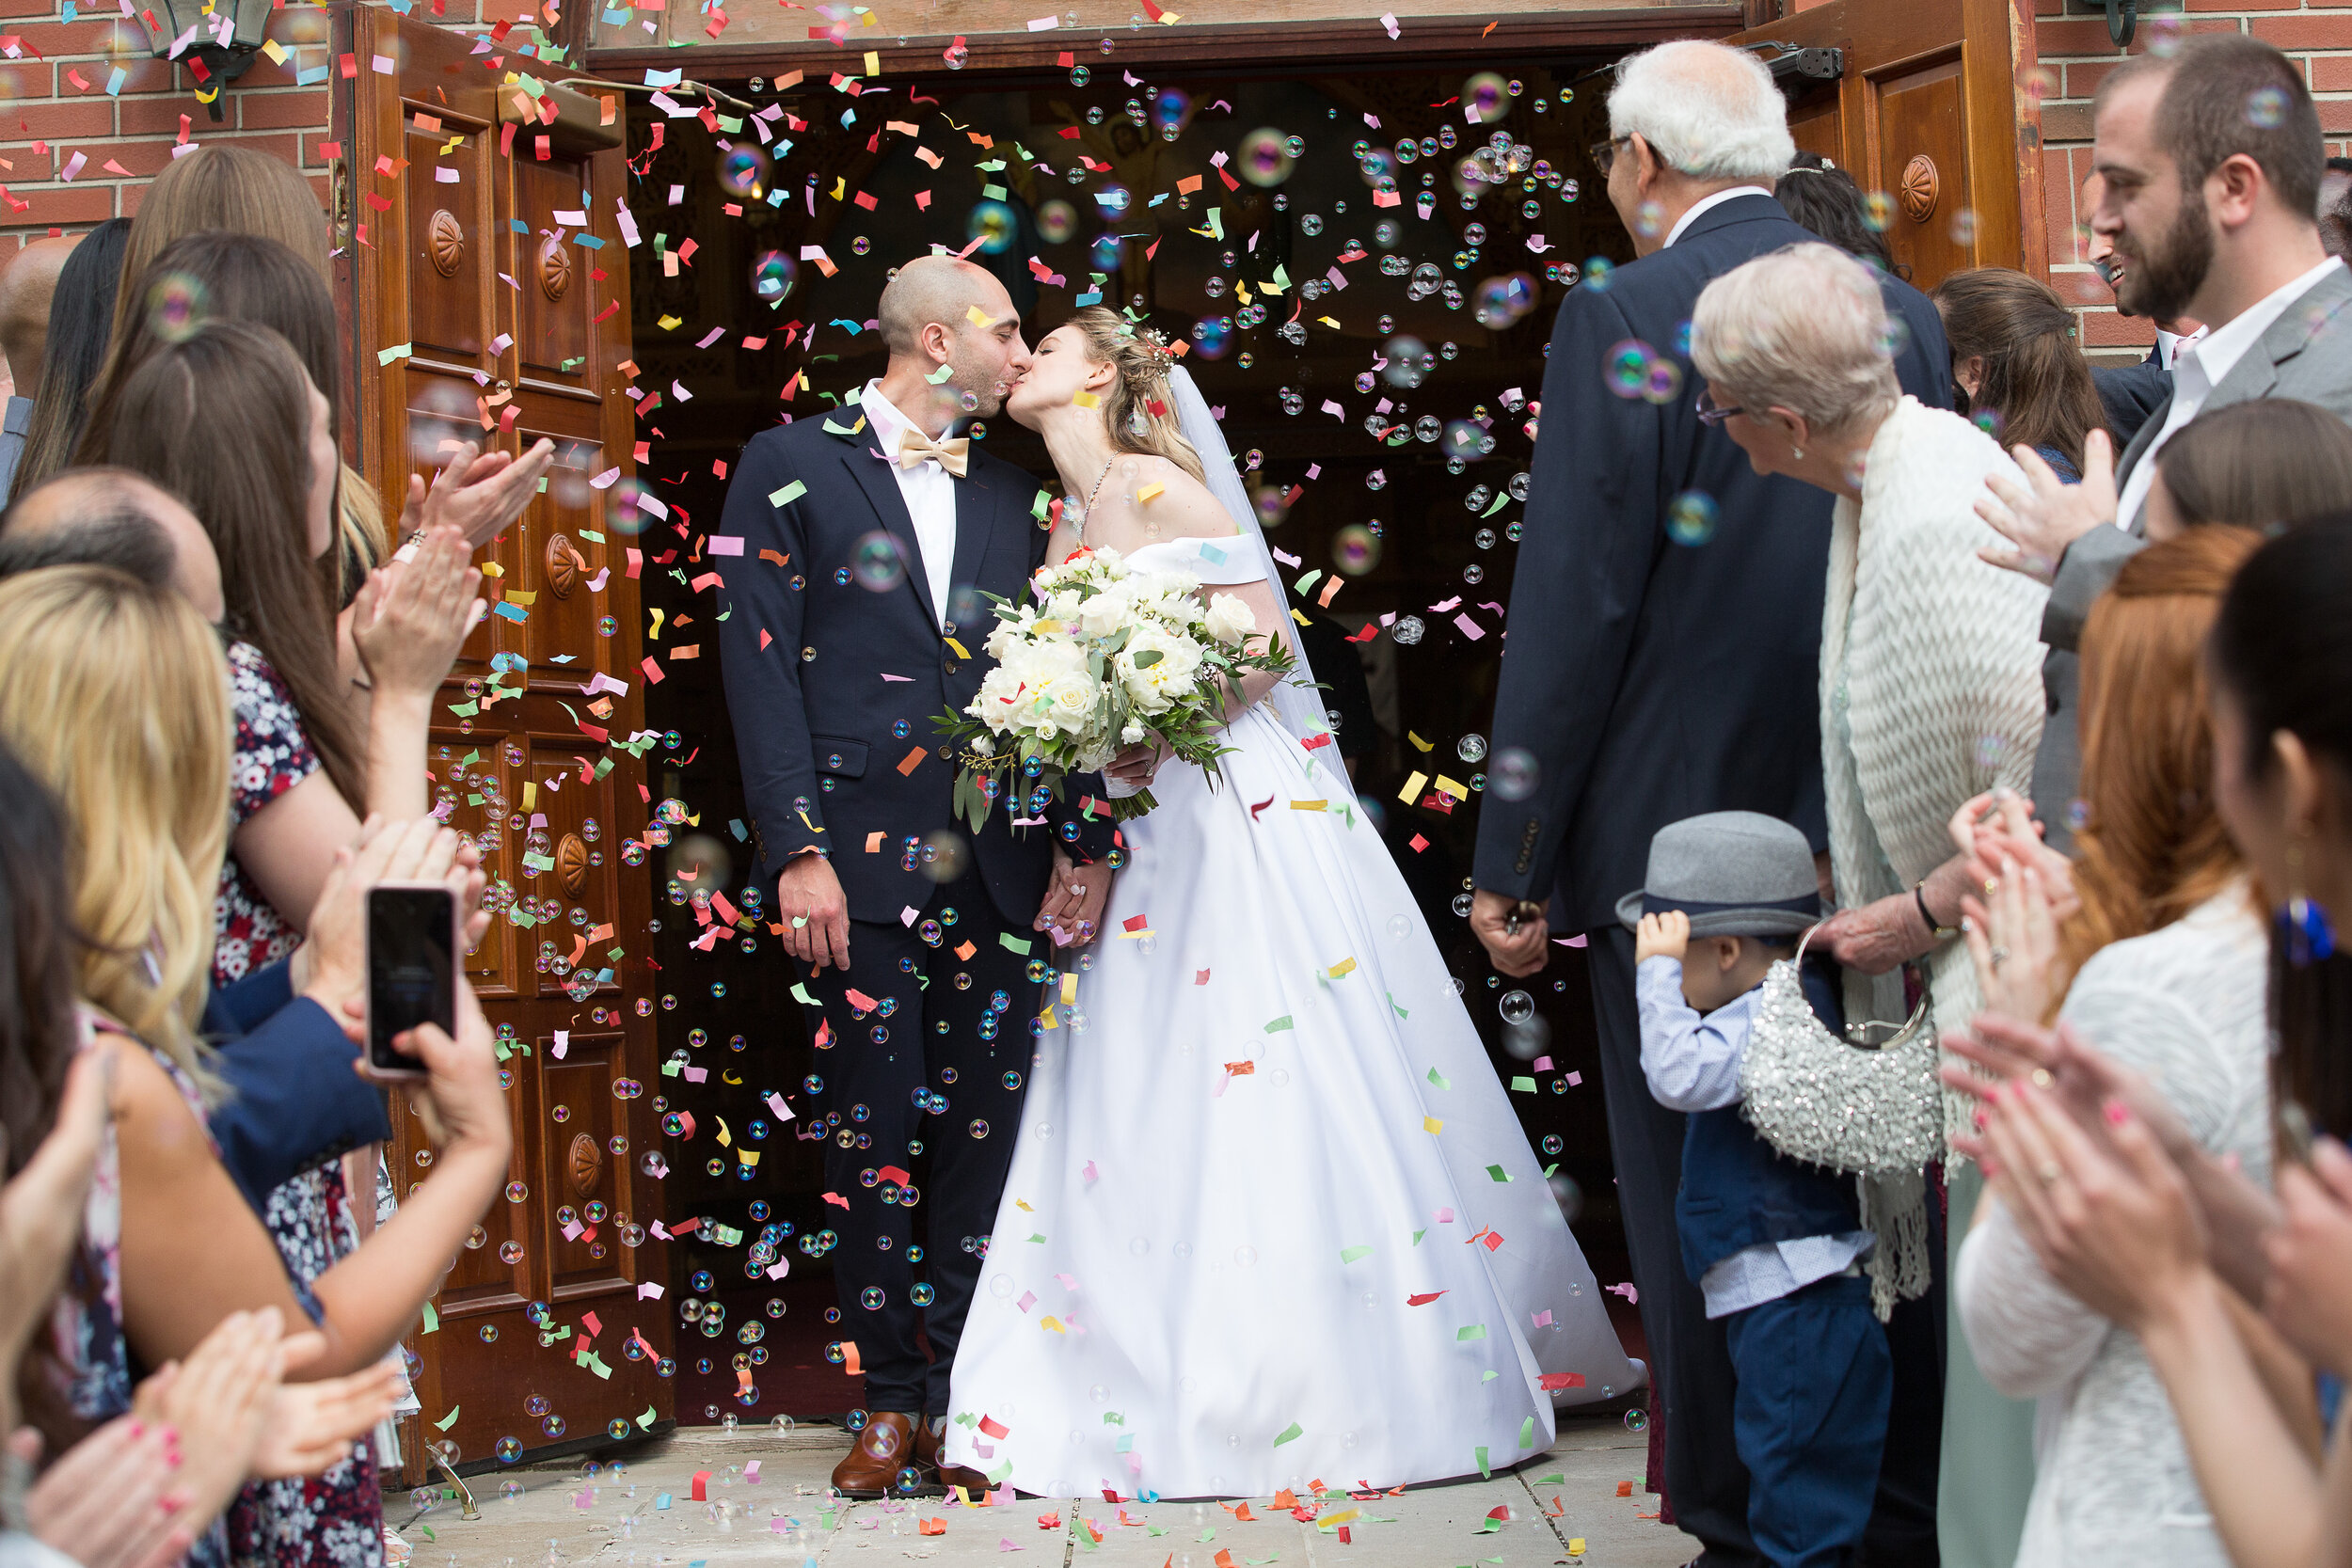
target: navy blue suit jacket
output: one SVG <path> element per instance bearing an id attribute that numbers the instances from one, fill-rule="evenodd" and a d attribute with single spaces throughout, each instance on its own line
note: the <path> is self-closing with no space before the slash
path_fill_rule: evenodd
<path id="1" fill-rule="evenodd" d="M 2152 349 L 2146 359 L 2129 367 L 2093 367 L 2092 374 L 2119 455 L 2127 447 L 2149 418 L 2168 403 L 2172 393 L 2172 375 L 2159 361 L 2160 349 Z"/>
<path id="2" fill-rule="evenodd" d="M 352 1069 L 358 1050 L 319 1003 L 292 993 L 288 963 L 280 961 L 209 994 L 201 1029 L 217 1052 L 217 1067 L 230 1092 L 207 1118 L 224 1165 L 258 1215 L 275 1187 L 367 1142 L 389 1142 L 391 1132 L 381 1091 Z M 373 1192 L 354 1197 L 373 1207 Z"/>
<path id="3" fill-rule="evenodd" d="M 792 856 L 814 849 L 828 853 L 855 921 L 897 923 L 905 908 L 924 909 L 936 887 L 920 864 L 906 864 L 906 843 L 951 827 L 956 769 L 931 720 L 970 703 L 992 662 L 980 650 L 995 621 L 984 593 L 1021 602 L 1049 538 L 1034 509 L 1041 491 L 1033 477 L 973 446 L 966 476 L 955 482 L 957 533 L 946 628 L 935 620 L 920 546 L 896 477 L 858 410 L 848 407 L 755 435 L 733 470 L 722 531 L 743 538 L 743 554 L 719 560 L 730 607 L 719 633 L 724 682 L 755 840 L 756 879 L 767 883 Z M 978 835 L 957 822 L 1002 918 L 1025 926 L 1039 910 L 1055 842 L 1067 842 L 1073 860 L 1098 859 L 1112 844 L 1108 819 L 1082 812 L 1081 800 L 1101 792 L 1099 776 L 1073 775 L 1042 828 L 1011 829 L 1010 800 L 1000 800 Z M 897 541 L 904 579 L 876 592 L 851 569 L 860 541 L 881 530 Z M 1079 830 L 1074 842 L 1057 837 L 1065 822 Z"/>
<path id="4" fill-rule="evenodd" d="M 1729 435 L 1702 426 L 1692 407 L 1701 385 L 1683 341 L 1698 294 L 1708 282 L 1754 258 L 1799 243 L 1820 243 L 1767 195 L 1734 198 L 1699 215 L 1676 244 L 1569 292 L 1555 321 L 1492 733 L 1495 746 L 1524 749 L 1537 763 L 1536 788 L 1523 800 L 1485 799 L 1474 871 L 1478 887 L 1544 902 L 1556 886 L 1568 929 L 1597 929 L 1613 921 L 1614 901 L 1642 885 L 1651 837 L 1659 827 L 1705 811 L 1751 810 L 1799 825 L 1818 850 L 1827 842 L 1817 685 L 1832 496 L 1791 478 L 1757 476 Z M 1949 354 L 1935 308 L 1918 291 L 1891 277 L 1881 279 L 1889 309 L 1907 327 L 1894 361 L 1903 389 L 1931 407 L 1949 406 Z M 1637 339 L 1681 368 L 1682 389 L 1664 404 L 1613 394 L 1604 372 L 1615 344 Z M 1715 508 L 1711 537 L 1697 546 L 1674 542 L 1666 528 L 1672 502 L 1686 492 L 1702 493 Z"/>

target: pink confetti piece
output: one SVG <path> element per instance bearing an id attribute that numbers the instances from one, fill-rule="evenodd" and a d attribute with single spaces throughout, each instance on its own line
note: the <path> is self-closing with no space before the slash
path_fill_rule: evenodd
<path id="1" fill-rule="evenodd" d="M 1466 638 L 1472 641 L 1482 640 L 1486 633 L 1468 613 L 1457 613 L 1454 617 L 1454 623 Z"/>
<path id="2" fill-rule="evenodd" d="M 1038 1299 L 1033 1291 L 1025 1291 L 1017 1303 L 1018 1308 L 1025 1314 L 1036 1303 Z"/>

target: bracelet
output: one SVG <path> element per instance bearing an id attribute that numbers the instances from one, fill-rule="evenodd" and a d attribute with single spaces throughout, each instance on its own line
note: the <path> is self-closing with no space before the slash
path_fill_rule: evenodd
<path id="1" fill-rule="evenodd" d="M 1937 941 L 1947 940 L 1959 933 L 1959 927 L 1940 926 L 1931 914 L 1924 897 L 1924 878 L 1919 884 L 1915 884 L 1915 900 L 1923 923 Z"/>

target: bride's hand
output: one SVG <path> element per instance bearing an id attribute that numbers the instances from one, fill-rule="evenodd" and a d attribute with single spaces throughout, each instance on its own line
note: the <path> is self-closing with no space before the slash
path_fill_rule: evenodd
<path id="1" fill-rule="evenodd" d="M 1115 779 L 1136 789 L 1148 787 L 1152 783 L 1162 755 L 1157 743 L 1139 743 L 1121 750 L 1104 770 L 1106 778 Z"/>
<path id="2" fill-rule="evenodd" d="M 1051 875 L 1032 928 L 1038 931 L 1053 931 L 1064 945 L 1083 945 L 1092 940 L 1099 928 L 1112 879 L 1112 868 L 1101 862 L 1075 864 L 1062 848 L 1055 848 Z"/>

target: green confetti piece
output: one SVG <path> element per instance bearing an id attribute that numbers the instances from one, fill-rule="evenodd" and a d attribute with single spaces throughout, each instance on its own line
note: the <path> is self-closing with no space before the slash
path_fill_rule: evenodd
<path id="1" fill-rule="evenodd" d="M 1215 1528 L 1204 1528 L 1197 1539 L 1198 1543 L 1204 1544 L 1211 1542 L 1215 1535 Z"/>
<path id="2" fill-rule="evenodd" d="M 422 1530 L 427 1542 L 437 1541 L 433 1528 L 429 1526 L 423 1526 Z"/>
<path id="3" fill-rule="evenodd" d="M 1533 1094 L 1537 1092 L 1535 1081 L 1531 1075 L 1514 1075 L 1510 1082 L 1510 1089 L 1515 1092 L 1524 1092 Z"/>
<path id="4" fill-rule="evenodd" d="M 1409 1015 L 1408 1010 L 1397 1004 L 1394 999 L 1392 993 L 1386 993 L 1391 1006 L 1392 1010 L 1400 1020 L 1408 1019 Z"/>
<path id="5" fill-rule="evenodd" d="M 772 506 L 782 507 L 799 499 L 805 494 L 805 485 L 798 480 L 794 480 L 769 493 L 768 499 Z M 826 428 L 832 428 L 830 420 Z"/>
<path id="6" fill-rule="evenodd" d="M 1480 1533 L 1488 1533 L 1499 1532 L 1502 1528 L 1502 1521 L 1490 1517 L 1481 1518 L 1479 1528 Z"/>
<path id="7" fill-rule="evenodd" d="M 1485 1446 L 1478 1446 L 1473 1451 L 1478 1469 L 1484 1479 L 1491 1479 L 1491 1469 L 1488 1457 L 1488 1449 Z"/>
<path id="8" fill-rule="evenodd" d="M 1507 1183 L 1511 1179 L 1505 1168 L 1498 1164 L 1486 1166 L 1487 1173 L 1495 1182 Z"/>
<path id="9" fill-rule="evenodd" d="M 1466 1325 L 1457 1331 L 1457 1342 L 1483 1340 L 1486 1338 L 1486 1330 L 1484 1324 Z"/>
<path id="10" fill-rule="evenodd" d="M 448 1414 L 434 1424 L 437 1430 L 448 1431 L 456 1420 L 461 1407 L 453 1405 Z"/>
<path id="11" fill-rule="evenodd" d="M 1041 1233 L 1034 1233 L 1026 1240 L 1032 1243 L 1041 1243 L 1047 1241 L 1047 1237 Z"/>
<path id="12" fill-rule="evenodd" d="M 1532 1416 L 1523 1418 L 1518 1443 L 1519 1449 L 1524 1450 L 1532 1449 L 1534 1430 L 1534 1425 Z"/>
<path id="13" fill-rule="evenodd" d="M 1074 1512 L 1072 1523 L 1071 1537 L 1078 1547 L 1089 1553 L 1098 1550 L 1098 1544 L 1083 1520 L 1076 1517 Z"/>
<path id="14" fill-rule="evenodd" d="M 1041 520 L 1048 516 L 1051 499 L 1047 491 L 1041 488 L 1037 493 L 1032 505 L 1032 516 Z"/>
<path id="15" fill-rule="evenodd" d="M 1017 955 L 1026 957 L 1031 953 L 1033 944 L 1030 939 L 1017 937 L 1009 932 L 1000 932 L 998 939 L 1001 946 Z"/>
<path id="16" fill-rule="evenodd" d="M 1273 1446 L 1279 1447 L 1303 1435 L 1303 1428 L 1295 1420 L 1280 1433 L 1275 1438 Z"/>
<path id="17" fill-rule="evenodd" d="M 791 993 L 795 999 L 804 1005 L 812 1006 L 821 1006 L 820 1001 L 808 992 L 803 983 L 796 981 L 791 988 Z"/>
<path id="18" fill-rule="evenodd" d="M 941 385 L 953 374 L 953 366 L 944 362 L 934 372 L 925 377 L 928 384 L 934 386 Z"/>
<path id="19" fill-rule="evenodd" d="M 1412 1241 L 1416 1247 L 1427 1233 L 1426 1227 L 1414 1231 Z"/>
<path id="20" fill-rule="evenodd" d="M 1269 1034 L 1294 1029 L 1294 1021 L 1290 1015 L 1285 1015 L 1271 1022 L 1264 1026 L 1263 1032 Z"/>
<path id="21" fill-rule="evenodd" d="M 1538 1478 L 1533 1484 L 1542 1485 L 1550 1484 L 1565 1485 L 1564 1472 L 1556 1471 L 1549 1475 Z"/>
<path id="22" fill-rule="evenodd" d="M 647 1409 L 634 1419 L 642 1430 L 649 1430 L 657 1422 L 658 1415 L 656 1407 L 649 1403 Z"/>
<path id="23" fill-rule="evenodd" d="M 1452 1085 L 1450 1080 L 1441 1074 L 1434 1067 L 1428 1070 L 1427 1081 L 1438 1088 L 1450 1090 Z"/>
<path id="24" fill-rule="evenodd" d="M 1500 1374 L 1491 1369 L 1485 1371 L 1482 1375 L 1482 1384 L 1491 1382 L 1497 1379 Z"/>
<path id="25" fill-rule="evenodd" d="M 1341 1259 L 1343 1265 L 1348 1264 L 1373 1253 L 1375 1248 L 1369 1245 L 1358 1245 L 1343 1249 L 1341 1254 Z"/>
<path id="26" fill-rule="evenodd" d="M 437 1312 L 432 1303 L 428 1301 L 423 1303 L 421 1307 L 422 1326 L 420 1334 L 429 1334 L 437 1332 L 439 1325 Z"/>
<path id="27" fill-rule="evenodd" d="M 383 349 L 378 352 L 379 367 L 386 367 L 395 360 L 411 357 L 413 344 L 404 343 Z"/>

